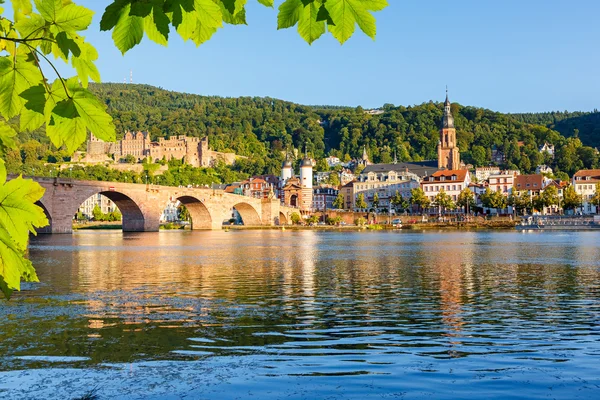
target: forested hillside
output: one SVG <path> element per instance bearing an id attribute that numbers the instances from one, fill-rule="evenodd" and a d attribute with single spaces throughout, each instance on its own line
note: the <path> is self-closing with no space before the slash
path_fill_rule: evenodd
<path id="1" fill-rule="evenodd" d="M 515 118 L 527 123 L 544 125 L 559 132 L 566 137 L 578 137 L 584 144 L 595 147 L 600 146 L 600 112 L 596 109 L 592 112 L 554 112 L 538 113 L 512 114 Z"/>
<path id="2" fill-rule="evenodd" d="M 361 108 L 329 106 L 304 106 L 276 99 L 252 97 L 228 98 L 177 93 L 146 85 L 124 84 L 97 84 L 90 87 L 108 106 L 109 113 L 114 117 L 119 136 L 127 130 L 141 130 L 150 132 L 152 139 L 173 135 L 208 136 L 211 146 L 217 151 L 232 151 L 250 158 L 239 162 L 235 169 L 246 174 L 278 173 L 283 157 L 283 150 L 293 148 L 303 151 L 305 147 L 313 157 L 320 159 L 329 154 L 348 160 L 360 156 L 365 145 L 372 162 L 391 162 L 396 154 L 399 161 L 417 161 L 437 158 L 436 149 L 443 110 L 443 103 L 431 102 L 409 107 L 384 104 L 382 114 L 370 115 Z M 562 117 L 556 113 L 507 115 L 484 109 L 453 103 L 452 108 L 455 120 L 459 145 L 463 159 L 476 165 L 489 165 L 493 148 L 506 153 L 505 167 L 530 172 L 538 165 L 544 163 L 551 165 L 555 170 L 572 174 L 580 168 L 593 168 L 598 166 L 598 156 L 593 148 L 586 146 L 597 142 L 598 114 L 592 113 Z M 545 142 L 555 144 L 557 156 L 553 159 L 539 153 L 538 148 Z M 49 145 L 45 144 L 38 151 L 39 158 L 52 157 Z M 569 129 L 579 129 L 579 139 L 565 137 Z M 38 132 L 22 137 L 36 139 L 41 137 Z M 546 127 L 552 120 L 557 130 Z M 564 128 L 564 135 L 557 131 Z"/>

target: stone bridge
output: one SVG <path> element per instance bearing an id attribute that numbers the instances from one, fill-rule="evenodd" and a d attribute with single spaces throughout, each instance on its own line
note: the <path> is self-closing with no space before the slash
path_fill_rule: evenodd
<path id="1" fill-rule="evenodd" d="M 171 187 L 165 186 L 96 181 L 83 181 L 66 178 L 49 178 L 31 177 L 47 190 L 38 204 L 43 208 L 51 225 L 41 229 L 39 233 L 71 233 L 73 219 L 81 204 L 89 197 L 98 194 L 106 196 L 116 204 L 122 215 L 123 230 L 132 232 L 151 231 L 158 231 L 160 217 L 168 202 L 179 200 L 188 210 L 192 220 L 192 229 L 221 229 L 224 221 L 230 220 L 233 207 L 238 211 L 244 224 L 248 226 L 263 226 L 284 225 L 291 223 L 290 217 L 293 212 L 300 212 L 296 209 L 282 206 L 278 199 L 258 199 L 206 188 Z"/>

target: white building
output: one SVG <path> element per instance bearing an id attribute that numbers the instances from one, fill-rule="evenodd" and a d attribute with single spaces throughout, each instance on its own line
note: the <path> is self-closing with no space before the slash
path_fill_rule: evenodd
<path id="1" fill-rule="evenodd" d="M 503 171 L 496 174 L 491 174 L 488 178 L 488 186 L 491 191 L 500 192 L 505 196 L 509 196 L 513 191 L 515 181 L 515 177 L 519 175 L 519 171 L 506 170 L 508 171 Z"/>
<path id="2" fill-rule="evenodd" d="M 338 157 L 332 156 L 328 157 L 327 156 L 326 161 L 327 163 L 330 168 L 334 167 L 340 164 L 341 164 L 341 160 Z"/>
<path id="3" fill-rule="evenodd" d="M 539 149 L 539 152 L 542 153 L 548 153 L 550 156 L 554 157 L 555 149 L 554 145 L 550 144 L 549 144 L 545 142 Z"/>
<path id="4" fill-rule="evenodd" d="M 356 179 L 356 175 L 352 173 L 350 169 L 344 167 L 340 173 L 340 182 L 341 186 L 345 185 L 350 182 L 354 181 Z"/>
<path id="5" fill-rule="evenodd" d="M 410 198 L 412 189 L 419 187 L 419 178 L 416 174 L 409 172 L 404 169 L 393 169 L 394 164 L 390 164 L 390 170 L 383 172 L 376 172 L 370 169 L 365 169 L 366 173 L 363 171 L 353 183 L 353 193 L 355 201 L 361 193 L 369 209 L 373 207 L 373 202 L 376 192 L 379 198 L 379 208 L 383 208 L 388 209 L 392 207 L 391 202 L 393 196 L 398 192 L 402 197 L 406 199 Z"/>
<path id="6" fill-rule="evenodd" d="M 596 184 L 600 183 L 600 169 L 595 169 L 591 170 L 580 170 L 573 176 L 572 183 L 576 192 L 582 196 L 582 207 L 578 210 L 585 214 L 597 214 L 598 212 L 597 207 L 592 203 L 592 199 L 596 193 Z"/>
<path id="7" fill-rule="evenodd" d="M 314 178 L 317 185 L 319 185 L 325 181 L 328 180 L 331 173 L 335 173 L 336 172 L 327 171 L 325 172 L 317 172 L 314 174 Z"/>
<path id="8" fill-rule="evenodd" d="M 161 215 L 159 221 L 160 223 L 169 222 L 174 222 L 179 220 L 178 213 L 178 207 L 182 204 L 178 201 L 169 201 L 166 206 Z"/>
<path id="9" fill-rule="evenodd" d="M 487 167 L 477 167 L 475 170 L 475 176 L 479 182 L 485 181 L 489 179 L 490 175 L 500 174 L 501 171 L 499 167 L 494 166 L 491 166 Z"/>
<path id="10" fill-rule="evenodd" d="M 113 202 L 105 196 L 99 193 L 90 197 L 83 202 L 77 211 L 79 212 L 88 219 L 93 219 L 93 210 L 97 204 L 98 205 L 103 214 L 108 214 L 118 209 L 114 202 Z"/>
<path id="11" fill-rule="evenodd" d="M 540 165 L 536 167 L 535 173 L 538 174 L 549 175 L 553 174 L 553 169 L 546 165 Z"/>
<path id="12" fill-rule="evenodd" d="M 421 186 L 425 194 L 430 200 L 433 203 L 436 197 L 442 190 L 451 197 L 453 201 L 457 201 L 459 195 L 461 191 L 469 186 L 471 182 L 470 173 L 466 170 L 442 170 L 434 173 L 421 182 Z"/>

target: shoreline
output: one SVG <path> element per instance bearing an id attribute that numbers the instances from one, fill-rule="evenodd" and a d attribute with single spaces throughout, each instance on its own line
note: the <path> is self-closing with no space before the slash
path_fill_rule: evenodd
<path id="1" fill-rule="evenodd" d="M 370 230 L 377 231 L 384 230 L 388 231 L 393 230 L 488 230 L 514 230 L 517 223 L 513 221 L 506 221 L 501 221 L 439 222 L 404 224 L 400 227 L 386 224 L 374 224 L 361 226 L 353 225 L 344 225 L 340 226 L 330 225 L 320 225 L 312 226 L 294 225 L 262 226 L 224 225 L 221 230 L 306 230 L 329 231 L 359 231 Z M 121 230 L 123 225 L 114 223 L 88 223 L 86 224 L 73 224 L 73 231 L 86 230 Z M 166 229 L 161 227 L 160 231 L 167 230 L 184 230 L 188 231 L 190 229 Z"/>

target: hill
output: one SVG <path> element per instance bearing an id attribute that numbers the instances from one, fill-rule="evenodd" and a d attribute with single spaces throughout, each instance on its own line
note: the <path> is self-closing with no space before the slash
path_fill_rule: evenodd
<path id="1" fill-rule="evenodd" d="M 346 160 L 359 157 L 365 145 L 372 162 L 391 162 L 396 154 L 399 161 L 415 161 L 435 159 L 439 128 L 443 112 L 443 103 L 430 102 L 408 107 L 387 104 L 382 107 L 383 113 L 371 115 L 360 107 L 306 106 L 271 98 L 250 97 L 228 98 L 180 93 L 146 85 L 108 83 L 91 85 L 91 89 L 106 103 L 121 136 L 127 130 L 149 131 L 153 139 L 173 135 L 208 136 L 211 147 L 218 151 L 231 151 L 250 157 L 234 167 L 238 172 L 250 174 L 279 173 L 285 149 L 307 150 L 316 160 L 332 154 Z M 581 168 L 592 168 L 598 166 L 598 154 L 588 145 L 597 142 L 598 116 L 593 113 L 560 117 L 554 113 L 509 115 L 480 108 L 452 103 L 458 141 L 463 159 L 476 165 L 489 165 L 492 161 L 492 149 L 496 148 L 507 156 L 503 167 L 532 172 L 538 164 L 550 164 L 555 170 L 571 174 Z M 40 132 L 23 135 L 24 140 L 32 138 L 44 143 L 43 149 L 37 149 L 38 158 L 53 157 L 46 139 Z M 553 159 L 538 152 L 538 148 L 545 142 L 555 144 L 557 156 Z M 569 136 L 568 130 L 580 129 L 579 136 L 583 141 Z M 21 151 L 24 162 L 26 152 Z"/>
<path id="2" fill-rule="evenodd" d="M 566 137 L 577 137 L 586 145 L 596 147 L 600 147 L 600 112 L 596 109 L 592 112 L 555 112 L 537 113 L 513 114 L 513 117 L 527 123 L 544 125 L 559 132 Z"/>

